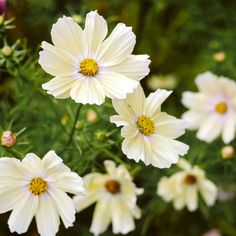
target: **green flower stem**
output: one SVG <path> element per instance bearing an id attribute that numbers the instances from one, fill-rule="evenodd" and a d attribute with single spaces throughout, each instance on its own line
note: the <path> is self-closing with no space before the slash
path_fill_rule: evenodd
<path id="1" fill-rule="evenodd" d="M 77 109 L 73 125 L 72 126 L 71 132 L 70 133 L 69 138 L 63 149 L 60 153 L 63 153 L 67 147 L 73 140 L 74 132 L 75 132 L 76 124 L 80 113 L 81 107 L 82 109 L 82 104 L 79 104 L 78 108 Z"/>
<path id="2" fill-rule="evenodd" d="M 125 163 L 117 156 L 110 151 L 106 149 L 103 149 L 102 152 L 108 157 L 112 159 L 116 162 L 120 164 L 122 164 L 129 168 L 127 164 L 126 166 L 126 163 Z"/>

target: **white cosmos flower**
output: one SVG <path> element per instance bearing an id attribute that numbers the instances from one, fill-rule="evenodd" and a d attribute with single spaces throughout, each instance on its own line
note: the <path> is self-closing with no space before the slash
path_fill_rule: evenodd
<path id="1" fill-rule="evenodd" d="M 110 98 L 118 98 L 122 99 L 126 97 L 127 93 L 131 93 L 137 86 L 140 80 L 149 73 L 149 67 L 150 61 L 147 55 L 135 55 L 131 54 L 135 45 L 136 39 L 134 34 L 131 28 L 122 23 L 117 24 L 110 36 L 106 38 L 108 30 L 106 20 L 95 11 L 91 11 L 86 15 L 85 26 L 84 30 L 69 17 L 64 16 L 57 21 L 52 27 L 51 34 L 53 45 L 46 42 L 42 42 L 43 51 L 40 52 L 39 63 L 45 71 L 55 77 L 47 83 L 43 84 L 43 88 L 55 97 L 61 99 L 70 97 L 78 103 L 88 104 L 102 104 L 106 96 Z"/>
<path id="2" fill-rule="evenodd" d="M 67 227 L 72 226 L 75 219 L 75 207 L 73 201 L 66 193 L 67 192 L 74 194 L 80 194 L 84 191 L 82 178 L 68 168 L 62 163 L 62 159 L 56 155 L 55 151 L 50 151 L 41 159 L 33 153 L 28 153 L 22 161 L 14 158 L 0 158 L 0 213 L 4 213 L 12 210 L 8 222 L 9 227 L 11 232 L 16 232 L 20 234 L 26 232 L 34 216 L 35 215 L 38 231 L 41 236 L 54 236 L 58 230 L 60 222 L 60 216 L 66 228 Z"/>
<path id="3" fill-rule="evenodd" d="M 136 204 L 137 196 L 143 192 L 143 189 L 137 188 L 133 182 L 131 177 L 128 171 L 123 164 L 117 167 L 113 161 L 107 161 L 103 162 L 107 172 L 106 174 L 96 173 L 91 173 L 87 175 L 83 178 L 84 182 L 85 190 L 85 196 L 81 196 L 79 195 L 74 197 L 74 201 L 76 206 L 77 211 L 79 212 L 95 202 L 96 202 L 96 205 L 90 230 L 94 235 L 98 235 L 104 232 L 109 226 L 110 222 L 112 222 L 113 232 L 115 234 L 121 233 L 122 234 L 126 234 L 131 231 L 135 229 L 134 218 L 140 218 L 141 214 L 140 210 Z"/>
<path id="4" fill-rule="evenodd" d="M 169 177 L 164 177 L 159 181 L 158 185 L 157 194 L 161 196 L 164 200 L 168 202 L 173 201 L 175 209 L 179 210 L 187 206 L 189 211 L 195 211 L 198 206 L 198 191 L 207 205 L 210 206 L 214 205 L 217 195 L 217 188 L 214 183 L 206 178 L 204 171 L 197 166 L 191 166 L 186 160 L 182 159 L 178 161 L 178 166 L 183 170 L 176 173 Z"/>
<path id="5" fill-rule="evenodd" d="M 236 122 L 236 83 L 229 79 L 222 76 L 218 77 L 210 72 L 206 72 L 196 77 L 195 82 L 200 92 L 184 92 L 183 94 L 182 103 L 190 110 L 183 114 L 183 119 L 189 122 L 189 129 L 198 129 L 197 136 L 200 140 L 203 140 L 207 142 L 211 142 L 218 137 L 222 135 L 223 142 L 227 144 L 233 140 L 235 136 Z"/>
<path id="6" fill-rule="evenodd" d="M 143 90 L 140 85 L 132 94 L 129 94 L 125 100 L 120 100 L 116 99 L 112 100 L 114 108 L 119 115 L 115 115 L 110 118 L 110 121 L 114 123 L 118 126 L 124 126 L 121 130 L 121 135 L 125 138 L 122 144 L 122 151 L 126 154 L 129 159 L 134 159 L 137 163 L 140 159 L 147 165 L 151 164 L 152 165 L 159 168 L 165 168 L 170 167 L 172 163 L 177 163 L 179 156 L 187 153 L 188 149 L 187 145 L 175 139 L 184 134 L 186 126 L 186 122 L 169 115 L 165 112 L 161 112 L 161 105 L 172 92 L 160 89 L 153 93 L 152 93 L 146 98 Z"/>

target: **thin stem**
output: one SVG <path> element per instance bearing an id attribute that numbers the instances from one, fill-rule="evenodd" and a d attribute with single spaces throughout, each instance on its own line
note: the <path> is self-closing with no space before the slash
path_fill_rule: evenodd
<path id="1" fill-rule="evenodd" d="M 80 113 L 81 107 L 82 109 L 82 104 L 79 104 L 78 108 L 77 109 L 74 121 L 72 127 L 69 137 L 69 138 L 63 149 L 60 153 L 63 153 L 69 144 L 72 142 L 76 126 L 77 121 Z"/>

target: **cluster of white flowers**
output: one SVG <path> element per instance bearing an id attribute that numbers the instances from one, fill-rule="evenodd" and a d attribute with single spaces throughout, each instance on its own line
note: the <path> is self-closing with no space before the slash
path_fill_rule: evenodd
<path id="1" fill-rule="evenodd" d="M 199 128 L 197 135 L 199 139 L 211 142 L 222 133 L 223 142 L 228 143 L 234 139 L 236 122 L 236 84 L 228 79 L 216 76 L 208 72 L 196 77 L 196 83 L 200 93 L 184 92 L 182 102 L 189 110 L 183 115 L 183 119 L 178 119 L 162 111 L 160 105 L 173 93 L 164 89 L 158 89 L 146 97 L 139 81 L 149 74 L 149 55 L 132 55 L 135 44 L 135 36 L 131 29 L 122 23 L 118 24 L 107 38 L 107 22 L 95 10 L 86 15 L 84 31 L 71 17 L 62 16 L 52 27 L 51 34 L 53 45 L 46 42 L 41 43 L 43 49 L 40 53 L 39 63 L 46 72 L 55 77 L 41 86 L 50 94 L 59 99 L 72 98 L 76 103 L 102 105 L 106 96 L 112 99 L 112 105 L 118 114 L 110 117 L 110 121 L 118 126 L 122 126 L 121 135 L 124 139 L 121 147 L 124 154 L 130 159 L 160 168 L 168 168 L 173 164 L 177 163 L 182 170 L 169 177 L 163 177 L 158 184 L 157 194 L 161 196 L 165 201 L 173 201 L 175 209 L 181 209 L 186 205 L 189 211 L 197 210 L 198 205 L 198 192 L 209 207 L 215 203 L 217 192 L 217 188 L 214 183 L 207 179 L 204 171 L 197 166 L 192 166 L 186 161 L 178 158 L 188 152 L 189 147 L 176 139 L 185 133 L 185 128 L 194 129 Z M 115 162 L 107 160 L 104 164 L 107 173 L 90 173 L 81 178 L 62 163 L 62 159 L 56 155 L 55 151 L 50 151 L 41 159 L 32 153 L 27 154 L 22 161 L 14 158 L 0 158 L 0 214 L 12 210 L 8 223 L 11 232 L 25 233 L 35 215 L 38 231 L 43 236 L 53 236 L 57 233 L 61 217 L 65 227 L 71 226 L 75 220 L 75 211 L 79 212 L 96 202 L 92 223 L 90 230 L 95 236 L 104 232 L 112 222 L 113 234 L 126 234 L 135 228 L 134 218 L 141 218 L 141 211 L 137 205 L 137 196 L 142 193 L 143 189 L 137 188 L 133 182 L 130 174 L 124 165 L 116 166 Z M 76 194 L 73 199 L 65 193 Z"/>

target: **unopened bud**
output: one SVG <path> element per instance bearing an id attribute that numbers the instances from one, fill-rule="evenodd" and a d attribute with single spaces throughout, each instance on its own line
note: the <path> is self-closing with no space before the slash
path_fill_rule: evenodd
<path id="1" fill-rule="evenodd" d="M 75 22 L 80 24 L 83 20 L 83 19 L 80 15 L 76 14 L 75 14 L 71 16 L 73 17 L 72 18 Z"/>
<path id="2" fill-rule="evenodd" d="M 97 131 L 95 134 L 96 139 L 101 142 L 105 141 L 107 137 L 106 133 L 103 131 Z"/>
<path id="3" fill-rule="evenodd" d="M 94 110 L 90 109 L 87 111 L 86 117 L 89 122 L 93 122 L 96 121 L 97 117 L 97 114 Z"/>
<path id="4" fill-rule="evenodd" d="M 16 136 L 10 131 L 4 131 L 1 137 L 1 142 L 2 146 L 9 147 L 7 148 L 14 146 L 16 142 Z"/>
<path id="5" fill-rule="evenodd" d="M 231 146 L 230 145 L 223 147 L 221 150 L 221 155 L 223 159 L 229 159 L 233 158 L 234 154 L 234 148 Z"/>
<path id="6" fill-rule="evenodd" d="M 13 50 L 12 49 L 12 48 L 8 46 L 4 46 L 1 50 L 4 56 L 10 56 L 11 55 Z"/>
<path id="7" fill-rule="evenodd" d="M 226 57 L 226 56 L 224 52 L 218 52 L 213 55 L 213 59 L 217 62 L 219 62 L 219 63 L 224 61 Z"/>

